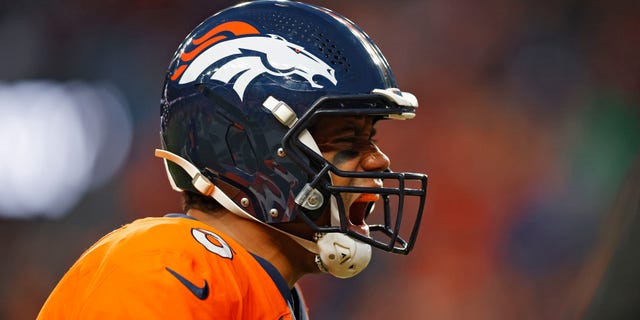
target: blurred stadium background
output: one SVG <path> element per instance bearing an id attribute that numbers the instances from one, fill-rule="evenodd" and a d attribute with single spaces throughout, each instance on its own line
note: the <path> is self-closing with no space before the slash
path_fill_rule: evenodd
<path id="1" fill-rule="evenodd" d="M 388 59 L 403 90 L 414 92 L 420 100 L 419 117 L 408 123 L 383 123 L 378 138 L 396 170 L 427 172 L 430 177 L 428 207 L 419 241 L 412 255 L 405 257 L 376 254 L 374 263 L 356 279 L 338 280 L 325 275 L 307 276 L 302 282 L 313 319 L 639 319 L 640 315 L 640 264 L 638 207 L 640 174 L 632 169 L 640 150 L 640 1 L 520 0 L 309 1 L 335 10 L 354 20 L 377 42 Z M 0 1 L 0 183 L 0 319 L 33 319 L 54 285 L 85 248 L 109 231 L 136 218 L 180 211 L 178 195 L 169 189 L 160 160 L 153 158 L 153 149 L 158 146 L 159 98 L 164 73 L 175 48 L 198 22 L 235 1 L 105 0 Z"/>

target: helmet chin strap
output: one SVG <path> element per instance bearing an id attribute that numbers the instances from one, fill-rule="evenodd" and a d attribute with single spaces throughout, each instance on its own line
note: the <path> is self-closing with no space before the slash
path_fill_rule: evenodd
<path id="1" fill-rule="evenodd" d="M 214 199 L 228 210 L 241 217 L 255 221 L 286 235 L 303 247 L 316 255 L 315 262 L 321 271 L 329 273 L 338 278 L 350 278 L 362 271 L 368 264 L 371 258 L 371 246 L 341 233 L 317 233 L 314 238 L 315 242 L 304 239 L 274 227 L 259 220 L 241 208 L 207 178 L 201 174 L 197 167 L 185 159 L 171 152 L 160 149 L 155 149 L 155 156 L 164 159 L 166 167 L 169 160 L 184 169 L 192 178 L 192 184 L 199 192 Z M 339 216 L 336 201 L 332 196 L 331 203 L 331 216 L 332 224 L 339 223 Z M 167 169 L 168 176 L 174 189 L 181 191 L 173 182 Z"/>

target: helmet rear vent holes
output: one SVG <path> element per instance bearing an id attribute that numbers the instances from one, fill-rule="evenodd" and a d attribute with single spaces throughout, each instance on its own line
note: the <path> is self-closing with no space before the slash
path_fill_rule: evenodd
<path id="1" fill-rule="evenodd" d="M 286 156 L 285 152 L 283 148 L 278 148 L 277 151 L 277 156 L 281 158 L 284 158 Z"/>
<path id="2" fill-rule="evenodd" d="M 301 35 L 302 39 L 305 39 L 305 36 L 315 31 L 311 29 L 317 29 L 317 27 L 312 25 L 307 24 L 304 20 L 294 16 L 286 15 L 282 15 L 275 13 L 274 14 L 255 17 L 271 30 L 267 33 L 273 33 L 278 34 L 287 38 L 286 35 Z M 310 43 L 310 38 L 306 38 Z"/>
<path id="3" fill-rule="evenodd" d="M 271 217 L 276 218 L 278 217 L 279 213 L 277 209 L 273 208 L 269 210 L 269 213 Z"/>
<path id="4" fill-rule="evenodd" d="M 168 124 L 169 112 L 169 108 L 170 108 L 168 103 L 163 103 L 162 109 L 161 112 L 161 125 L 163 130 L 166 130 Z"/>
<path id="5" fill-rule="evenodd" d="M 240 202 L 241 206 L 247 208 L 249 206 L 249 202 L 248 198 L 242 198 Z"/>
<path id="6" fill-rule="evenodd" d="M 323 56 L 328 59 L 330 64 L 335 66 L 337 65 L 341 67 L 344 72 L 348 72 L 351 66 L 347 61 L 347 58 L 344 56 L 342 51 L 329 39 L 324 37 L 323 33 L 312 34 L 312 36 L 316 46 Z"/>

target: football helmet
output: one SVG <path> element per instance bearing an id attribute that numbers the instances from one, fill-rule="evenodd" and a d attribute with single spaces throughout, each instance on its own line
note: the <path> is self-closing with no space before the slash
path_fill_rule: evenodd
<path id="1" fill-rule="evenodd" d="M 371 255 L 371 246 L 395 253 L 408 254 L 415 242 L 426 198 L 427 176 L 422 174 L 390 172 L 344 172 L 324 159 L 309 129 L 320 116 L 369 116 L 377 119 L 412 119 L 418 106 L 415 96 L 399 90 L 388 64 L 378 48 L 360 28 L 342 16 L 326 8 L 290 1 L 254 1 L 229 8 L 211 16 L 193 30 L 180 45 L 169 66 L 161 99 L 161 129 L 162 149 L 156 150 L 156 155 L 164 159 L 170 181 L 175 190 L 195 192 L 212 197 L 233 213 L 255 220 L 284 232 L 307 249 L 317 254 L 316 261 L 320 269 L 342 278 L 351 277 L 366 267 Z M 382 200 L 382 223 L 369 226 L 370 234 L 362 234 L 349 229 L 348 209 L 341 198 L 345 193 L 370 194 Z M 393 180 L 394 187 L 365 188 L 332 185 L 332 175 L 350 178 L 378 179 L 386 183 Z M 293 221 L 306 223 L 316 233 L 314 239 L 304 239 L 277 227 Z M 409 196 L 418 201 L 411 221 L 403 221 L 404 202 Z M 408 235 L 400 235 L 400 223 L 410 225 Z M 318 223 L 325 212 L 330 215 L 330 223 Z M 366 208 L 367 217 L 373 211 L 374 200 Z"/>

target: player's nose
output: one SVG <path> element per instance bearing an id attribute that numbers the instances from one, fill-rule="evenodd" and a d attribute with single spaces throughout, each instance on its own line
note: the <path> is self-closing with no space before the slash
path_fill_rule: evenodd
<path id="1" fill-rule="evenodd" d="M 389 157 L 385 154 L 376 146 L 374 150 L 365 154 L 361 161 L 361 165 L 364 171 L 384 171 L 390 167 L 390 161 Z"/>

